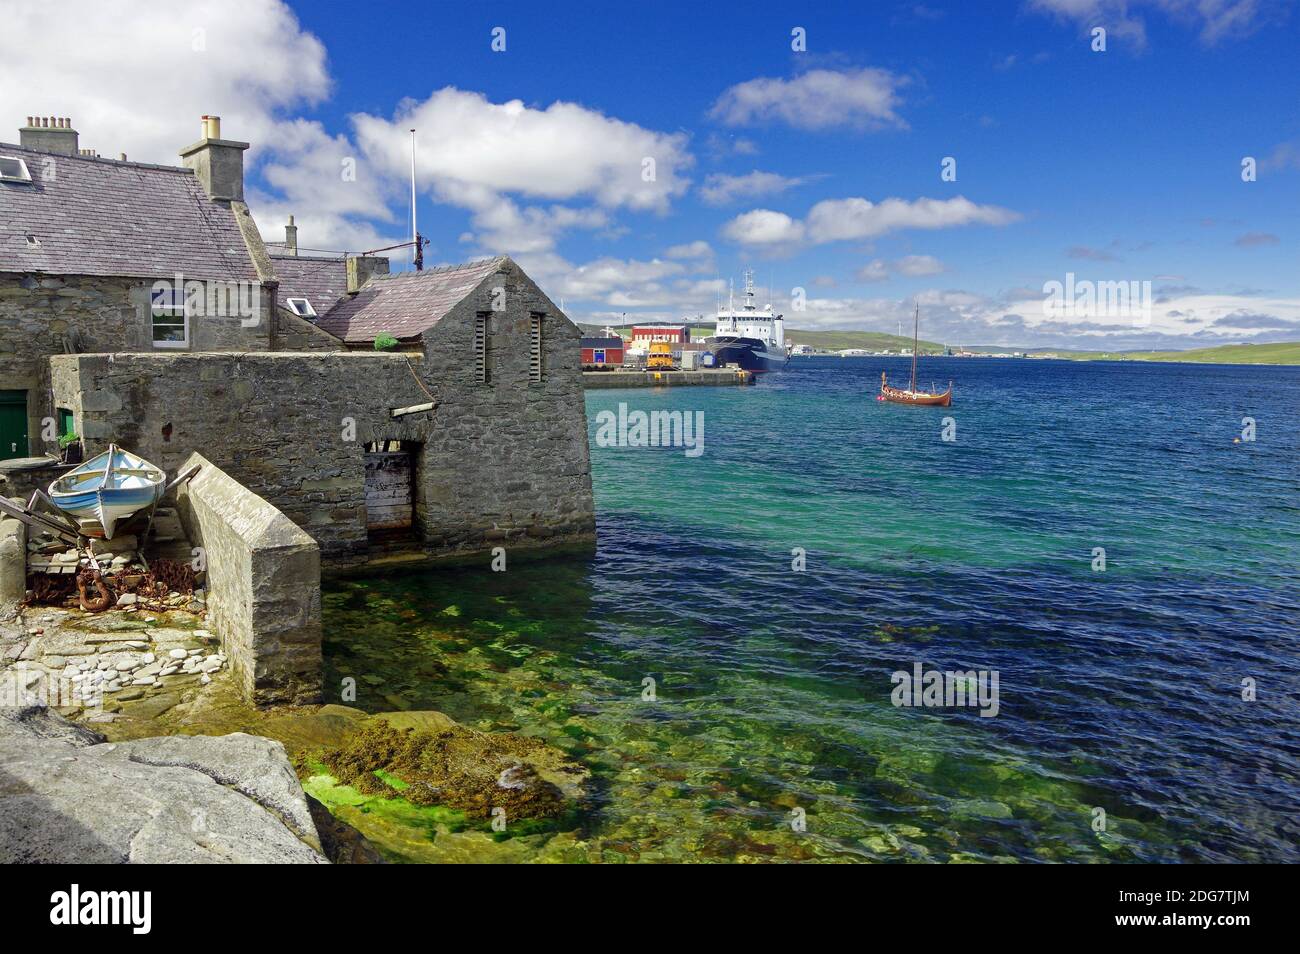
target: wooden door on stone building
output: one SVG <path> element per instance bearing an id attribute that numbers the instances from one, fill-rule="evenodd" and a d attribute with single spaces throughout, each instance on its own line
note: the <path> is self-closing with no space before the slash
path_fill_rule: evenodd
<path id="1" fill-rule="evenodd" d="M 364 487 L 367 512 L 367 529 L 369 533 L 408 531 L 413 528 L 413 454 L 396 441 L 383 441 L 367 445 L 364 457 L 365 469 Z"/>
<path id="2" fill-rule="evenodd" d="M 0 460 L 24 457 L 29 456 L 28 443 L 27 390 L 0 390 Z"/>

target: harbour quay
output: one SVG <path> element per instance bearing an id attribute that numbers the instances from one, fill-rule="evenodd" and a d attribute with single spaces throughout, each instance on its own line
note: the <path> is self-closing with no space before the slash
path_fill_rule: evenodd
<path id="1" fill-rule="evenodd" d="M 652 370 L 584 371 L 582 374 L 584 389 L 597 389 L 645 388 L 679 386 L 737 386 L 752 385 L 756 383 L 755 372 L 737 368 L 716 369 L 676 370 Z"/>

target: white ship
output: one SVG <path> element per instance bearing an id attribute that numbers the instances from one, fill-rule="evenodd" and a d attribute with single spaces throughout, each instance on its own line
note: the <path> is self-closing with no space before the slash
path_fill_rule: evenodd
<path id="1" fill-rule="evenodd" d="M 707 340 L 719 365 L 735 364 L 746 370 L 759 372 L 783 370 L 789 358 L 784 336 L 783 316 L 774 312 L 770 303 L 760 310 L 756 302 L 752 269 L 745 269 L 744 295 L 738 308 L 731 294 L 727 306 L 718 308 L 714 337 Z"/>

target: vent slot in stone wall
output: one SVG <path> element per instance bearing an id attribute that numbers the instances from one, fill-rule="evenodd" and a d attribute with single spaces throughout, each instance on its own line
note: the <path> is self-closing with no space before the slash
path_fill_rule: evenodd
<path id="1" fill-rule="evenodd" d="M 543 343 L 542 339 L 543 315 L 536 313 L 531 313 L 529 322 L 530 342 L 529 367 L 529 381 L 534 382 L 540 382 L 543 378 Z"/>
<path id="2" fill-rule="evenodd" d="M 488 322 L 490 317 L 485 314 L 478 314 L 475 319 L 473 344 L 475 376 L 477 383 L 488 383 L 487 350 Z"/>

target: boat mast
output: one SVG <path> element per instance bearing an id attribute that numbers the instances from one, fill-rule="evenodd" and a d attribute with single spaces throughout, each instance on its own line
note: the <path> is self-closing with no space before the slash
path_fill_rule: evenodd
<path id="1" fill-rule="evenodd" d="M 917 349 L 919 338 L 919 301 L 916 306 L 916 310 L 914 322 L 914 342 L 912 367 L 911 376 L 911 385 L 910 389 L 914 394 L 916 390 Z"/>

